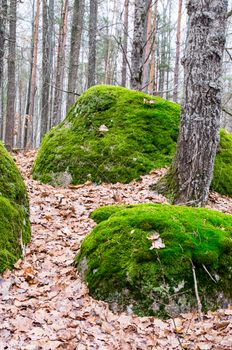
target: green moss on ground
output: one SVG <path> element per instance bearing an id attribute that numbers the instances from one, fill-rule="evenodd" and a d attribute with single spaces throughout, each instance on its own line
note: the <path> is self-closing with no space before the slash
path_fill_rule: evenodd
<path id="1" fill-rule="evenodd" d="M 14 162 L 2 144 L 0 142 L 0 274 L 7 268 L 12 268 L 14 263 L 21 257 L 22 251 L 22 245 L 28 243 L 30 238 L 29 209 L 29 203 L 27 193 L 22 177 Z"/>
<path id="2" fill-rule="evenodd" d="M 33 171 L 34 178 L 46 183 L 56 185 L 72 183 L 80 184 L 90 180 L 97 183 L 106 182 L 114 183 L 118 182 L 127 183 L 154 169 L 170 165 L 175 149 L 178 135 L 180 106 L 156 96 L 152 96 L 142 93 L 115 86 L 95 86 L 86 91 L 77 101 L 70 110 L 65 120 L 47 134 L 44 138 L 35 163 Z M 232 164 L 232 136 L 223 131 L 221 135 L 221 144 L 216 163 L 215 176 L 213 183 L 213 188 L 223 194 L 232 195 L 232 174 L 231 170 Z M 104 132 L 98 129 L 104 124 L 109 130 Z"/>
<path id="3" fill-rule="evenodd" d="M 232 300 L 231 280 L 232 276 L 232 216 L 205 209 L 166 205 L 142 204 L 144 205 L 103 207 L 94 212 L 91 217 L 99 223 L 89 235 L 84 240 L 76 260 L 77 266 L 88 285 L 91 295 L 98 299 L 108 301 L 113 310 L 122 311 L 132 309 L 137 315 L 155 315 L 161 317 L 166 317 L 190 310 L 197 307 L 191 261 L 195 265 L 199 292 L 204 310 L 217 308 Z M 151 242 L 148 238 L 158 233 L 166 247 L 162 249 L 151 249 Z"/>

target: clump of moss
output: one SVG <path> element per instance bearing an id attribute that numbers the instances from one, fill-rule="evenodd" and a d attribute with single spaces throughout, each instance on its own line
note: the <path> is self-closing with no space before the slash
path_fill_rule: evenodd
<path id="1" fill-rule="evenodd" d="M 47 134 L 44 138 L 35 163 L 33 171 L 34 178 L 46 183 L 57 185 L 71 183 L 80 184 L 90 180 L 97 183 L 106 182 L 114 183 L 118 182 L 127 183 L 154 169 L 170 165 L 175 150 L 179 126 L 180 106 L 157 96 L 153 96 L 119 87 L 111 86 L 95 86 L 86 91 L 77 101 L 70 110 L 65 120 Z M 216 164 L 213 188 L 223 194 L 232 195 L 232 174 L 231 170 L 232 164 L 232 136 L 223 131 L 221 135 L 221 142 Z"/>
<path id="2" fill-rule="evenodd" d="M 25 186 L 22 178 L 13 160 L 5 149 L 1 142 L 0 144 L 0 273 L 4 271 L 7 268 L 12 268 L 14 263 L 19 259 L 22 253 L 22 246 L 29 242 L 30 236 L 29 211 L 29 202 Z"/>
<path id="3" fill-rule="evenodd" d="M 91 295 L 98 299 L 107 301 L 114 310 L 121 311 L 132 309 L 137 315 L 155 315 L 161 317 L 169 317 L 192 309 L 197 308 L 192 267 L 192 262 L 195 266 L 199 292 L 204 310 L 218 308 L 224 303 L 232 300 L 231 280 L 232 274 L 232 216 L 205 209 L 166 205 L 142 204 L 144 205 L 103 207 L 93 212 L 92 217 L 99 223 L 84 240 L 76 260 L 77 266 L 89 288 Z M 155 235 L 159 235 L 165 247 L 161 249 L 151 249 L 152 243 L 150 238 Z"/>

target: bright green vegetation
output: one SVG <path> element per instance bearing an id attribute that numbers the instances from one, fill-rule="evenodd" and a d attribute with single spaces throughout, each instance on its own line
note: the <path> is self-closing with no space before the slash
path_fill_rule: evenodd
<path id="1" fill-rule="evenodd" d="M 4 271 L 7 268 L 12 268 L 14 263 L 19 259 L 22 253 L 22 245 L 28 243 L 30 238 L 29 209 L 29 204 L 26 189 L 22 178 L 13 160 L 5 149 L 1 142 L 0 144 L 0 273 Z"/>
<path id="2" fill-rule="evenodd" d="M 131 206 L 109 206 L 98 209 L 93 212 L 92 217 L 98 224 L 90 234 L 84 240 L 76 260 L 77 266 L 88 286 L 92 296 L 98 299 L 107 301 L 114 310 L 121 311 L 131 309 L 138 315 L 155 315 L 161 317 L 169 317 L 182 312 L 197 308 L 192 267 L 192 262 L 195 266 L 198 288 L 204 310 L 217 308 L 232 300 L 231 280 L 232 276 L 232 216 L 205 209 L 166 205 L 143 204 Z M 166 247 L 161 249 L 151 249 L 152 242 L 148 238 L 158 233 Z"/>
<path id="3" fill-rule="evenodd" d="M 112 86 L 95 86 L 86 91 L 77 101 L 70 110 L 65 120 L 47 134 L 44 138 L 35 163 L 33 171 L 34 178 L 46 183 L 57 185 L 69 183 L 80 184 L 90 180 L 97 183 L 106 182 L 117 182 L 128 183 L 153 169 L 170 165 L 175 149 L 178 135 L 180 106 L 156 96 L 150 96 L 143 93 L 129 90 L 124 88 Z M 221 144 L 216 163 L 215 176 L 213 183 L 213 188 L 223 194 L 232 195 L 232 159 L 231 155 L 232 149 L 232 136 L 223 131 L 221 135 Z M 101 131 L 103 125 L 107 127 L 108 131 Z"/>

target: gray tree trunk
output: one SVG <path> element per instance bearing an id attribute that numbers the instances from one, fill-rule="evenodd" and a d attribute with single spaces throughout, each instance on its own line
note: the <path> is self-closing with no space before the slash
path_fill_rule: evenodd
<path id="1" fill-rule="evenodd" d="M 61 115 L 62 97 L 63 95 L 61 90 L 62 86 L 63 77 L 64 77 L 65 54 L 65 47 L 67 31 L 67 20 L 68 4 L 68 0 L 64 0 L 63 7 L 62 5 L 61 21 L 59 30 L 58 49 L 57 55 L 56 76 L 55 84 L 54 101 L 52 125 L 52 126 L 57 125 L 61 120 Z"/>
<path id="2" fill-rule="evenodd" d="M 180 56 L 180 45 L 181 31 L 181 27 L 182 9 L 182 0 L 179 0 L 178 7 L 178 17 L 177 24 L 176 43 L 176 52 L 175 59 L 174 78 L 174 84 L 173 97 L 173 101 L 176 102 L 178 101 L 178 93 L 179 75 Z"/>
<path id="3" fill-rule="evenodd" d="M 75 101 L 76 97 L 75 92 L 76 94 L 77 79 L 79 60 L 81 41 L 83 26 L 84 7 L 85 1 L 83 0 L 75 0 L 74 2 L 73 15 L 71 35 L 70 51 L 69 62 L 68 85 L 68 91 L 66 107 L 66 112 Z"/>
<path id="4" fill-rule="evenodd" d="M 227 3 L 225 0 L 190 0 L 186 2 L 189 19 L 185 56 L 183 60 L 184 70 L 184 85 L 185 91 L 184 102 L 181 117 L 180 131 L 176 154 L 171 170 L 170 174 L 172 174 L 175 185 L 175 203 L 181 203 L 194 206 L 204 206 L 207 202 L 210 183 L 212 179 L 215 157 L 219 139 L 219 133 L 221 109 L 222 85 L 221 81 L 223 52 L 225 43 L 225 34 Z"/>
<path id="5" fill-rule="evenodd" d="M 129 0 L 125 0 L 124 5 L 124 17 L 123 36 L 123 53 L 122 72 L 122 80 L 121 84 L 124 88 L 126 86 L 127 76 L 127 63 L 128 45 L 128 39 L 129 21 Z"/>
<path id="6" fill-rule="evenodd" d="M 146 44 L 147 20 L 147 18 L 151 0 L 135 0 L 134 28 L 132 48 L 131 61 L 131 88 L 135 90 L 142 90 L 143 73 L 145 52 Z"/>
<path id="7" fill-rule="evenodd" d="M 15 81 L 16 77 L 15 69 L 16 53 L 16 16 L 17 0 L 10 0 L 10 12 L 9 10 L 10 19 L 9 48 L 8 61 L 7 76 L 8 74 L 7 95 L 7 103 L 6 122 L 6 126 L 5 143 L 8 150 L 10 150 L 13 148 L 14 140 L 14 129 L 15 109 L 15 105 L 16 85 Z"/>
<path id="8" fill-rule="evenodd" d="M 89 44 L 88 65 L 88 80 L 87 84 L 88 88 L 96 84 L 96 47 L 97 27 L 97 18 L 98 4 L 98 0 L 90 0 L 90 5 L 89 26 Z"/>
<path id="9" fill-rule="evenodd" d="M 1 14 L 0 17 L 0 90 L 4 89 L 3 88 L 3 82 L 4 64 L 5 44 L 6 34 L 6 27 L 7 7 L 7 0 L 1 0 L 0 5 Z M 1 99 L 0 114 L 0 139 L 4 138 L 3 137 L 3 99 Z M 2 90 L 1 93 L 2 95 Z"/>

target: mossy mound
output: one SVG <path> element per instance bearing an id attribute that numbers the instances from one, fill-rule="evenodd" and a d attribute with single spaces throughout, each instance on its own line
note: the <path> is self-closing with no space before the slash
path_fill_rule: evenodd
<path id="1" fill-rule="evenodd" d="M 86 91 L 77 101 L 70 110 L 65 120 L 47 134 L 44 138 L 35 163 L 33 171 L 34 178 L 46 183 L 56 185 L 73 183 L 80 184 L 90 180 L 97 183 L 106 182 L 114 183 L 118 182 L 127 183 L 154 169 L 170 165 L 175 149 L 178 135 L 180 106 L 156 96 L 152 96 L 142 93 L 115 86 L 95 86 Z M 221 135 L 221 144 L 216 163 L 215 176 L 213 183 L 213 189 L 223 194 L 232 195 L 232 159 L 231 155 L 232 149 L 232 136 L 223 131 Z"/>
<path id="2" fill-rule="evenodd" d="M 22 178 L 13 160 L 5 149 L 1 142 L 0 145 L 0 274 L 7 268 L 12 268 L 14 263 L 21 257 L 23 245 L 29 242 L 30 236 L 29 211 L 29 202 L 25 186 Z"/>
<path id="3" fill-rule="evenodd" d="M 130 309 L 139 316 L 154 315 L 161 317 L 168 317 L 197 308 L 192 267 L 192 263 L 195 267 L 198 288 L 204 310 L 217 308 L 232 301 L 231 279 L 232 275 L 232 216 L 205 209 L 166 205 L 142 204 L 143 205 L 103 207 L 93 212 L 91 217 L 99 223 L 90 234 L 84 240 L 76 260 L 77 266 L 88 286 L 92 296 L 108 302 L 114 311 L 122 311 Z M 152 248 L 152 239 L 159 236 L 165 246 L 160 249 Z"/>

